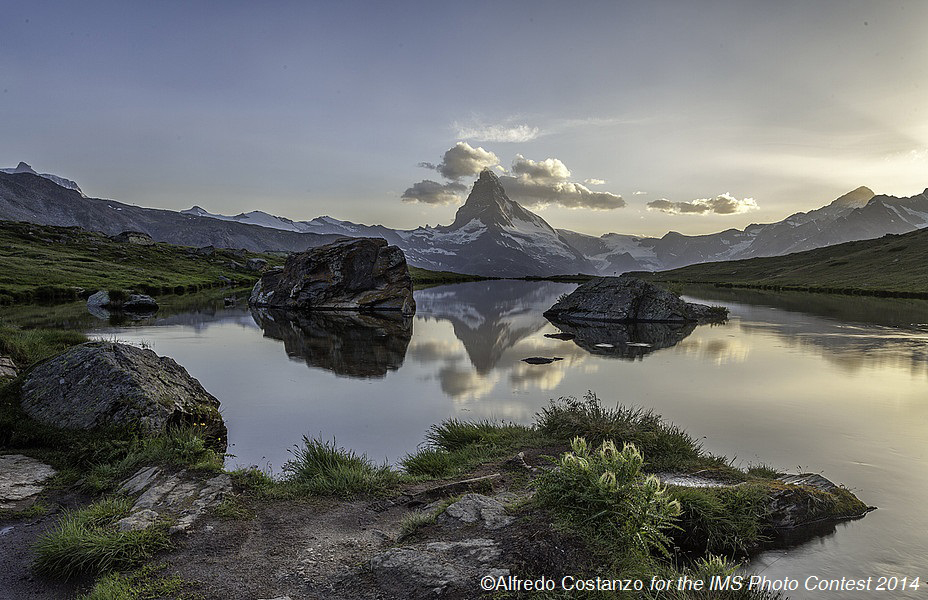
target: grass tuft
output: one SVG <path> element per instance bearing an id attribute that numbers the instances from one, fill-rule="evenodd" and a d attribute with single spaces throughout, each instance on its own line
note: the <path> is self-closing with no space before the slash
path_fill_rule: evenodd
<path id="1" fill-rule="evenodd" d="M 375 465 L 366 457 L 337 446 L 335 440 L 329 441 L 304 436 L 302 448 L 298 446 L 292 451 L 294 458 L 286 463 L 283 468 L 286 474 L 284 484 L 295 491 L 316 495 L 350 498 L 361 496 L 382 496 L 394 488 L 402 479 L 402 475 L 386 465 Z"/>
<path id="2" fill-rule="evenodd" d="M 37 540 L 35 547 L 34 567 L 37 572 L 57 578 L 68 579 L 77 575 L 105 573 L 116 569 L 134 567 L 149 559 L 157 552 L 170 547 L 170 542 L 164 527 L 155 526 L 139 531 L 119 532 L 114 523 L 129 513 L 131 502 L 127 499 L 105 499 L 80 509 L 66 512 L 59 520 L 55 527 Z"/>
<path id="3" fill-rule="evenodd" d="M 691 550 L 738 555 L 744 554 L 764 541 L 763 533 L 770 489 L 763 484 L 745 484 L 728 487 L 669 487 L 669 493 L 681 506 L 680 528 L 673 536 L 678 545 Z"/>
<path id="4" fill-rule="evenodd" d="M 606 440 L 612 440 L 617 444 L 634 444 L 648 459 L 647 468 L 652 471 L 671 470 L 682 470 L 699 466 L 704 467 L 711 463 L 717 465 L 720 461 L 704 454 L 700 446 L 691 436 L 675 425 L 666 423 L 660 416 L 648 410 L 618 406 L 611 408 L 604 407 L 594 392 L 588 392 L 583 399 L 568 397 L 554 400 L 536 416 L 538 432 L 551 438 L 566 442 L 580 435 L 596 446 Z"/>

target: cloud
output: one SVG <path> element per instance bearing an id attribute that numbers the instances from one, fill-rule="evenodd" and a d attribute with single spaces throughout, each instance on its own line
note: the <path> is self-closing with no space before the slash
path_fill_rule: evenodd
<path id="1" fill-rule="evenodd" d="M 501 166 L 497 155 L 480 147 L 474 148 L 465 142 L 458 142 L 444 154 L 441 164 L 419 163 L 423 167 L 435 170 L 452 182 L 443 184 L 430 180 L 421 181 L 405 191 L 401 197 L 405 201 L 433 204 L 449 204 L 459 202 L 467 190 L 458 180 L 464 177 L 475 176 L 485 168 L 495 168 L 501 172 L 500 180 L 509 198 L 528 206 L 543 207 L 553 204 L 569 208 L 587 208 L 597 210 L 608 210 L 624 207 L 626 203 L 620 195 L 602 191 L 594 191 L 580 183 L 570 181 L 571 172 L 561 160 L 551 157 L 538 161 L 528 159 L 517 153 L 509 172 Z M 589 179 L 590 185 L 599 185 L 605 182 L 601 179 Z"/>
<path id="2" fill-rule="evenodd" d="M 672 214 L 710 214 L 725 215 L 745 213 L 759 208 L 753 198 L 745 198 L 740 200 L 727 193 L 712 198 L 698 199 L 688 202 L 673 202 L 663 198 L 647 203 L 648 209 Z"/>
<path id="3" fill-rule="evenodd" d="M 438 171 L 443 177 L 455 181 L 463 177 L 476 176 L 485 168 L 493 167 L 500 162 L 498 157 L 492 152 L 485 150 L 481 147 L 474 148 L 465 142 L 458 142 L 444 154 L 442 162 L 438 164 L 426 163 L 419 163 L 420 166 Z"/>
<path id="4" fill-rule="evenodd" d="M 569 208 L 587 208 L 603 210 L 615 209 L 626 205 L 622 196 L 606 192 L 593 191 L 582 184 L 569 181 L 571 173 L 563 162 L 555 158 L 548 158 L 542 161 L 530 160 L 518 154 L 512 164 L 511 175 L 500 176 L 500 180 L 509 198 L 530 206 L 542 206 L 554 204 Z"/>
<path id="5" fill-rule="evenodd" d="M 606 183 L 607 182 L 603 179 L 598 179 L 592 178 L 584 180 L 584 184 L 585 183 L 589 185 L 602 185 Z"/>
<path id="6" fill-rule="evenodd" d="M 520 154 L 518 154 L 512 164 L 512 172 L 518 176 L 530 180 L 534 183 L 550 183 L 566 181 L 570 177 L 571 173 L 563 162 L 555 158 L 548 158 L 543 161 L 535 161 L 525 158 Z"/>
<path id="7" fill-rule="evenodd" d="M 633 195 L 646 195 L 649 193 L 645 191 L 638 190 L 638 191 L 633 192 Z"/>
<path id="8" fill-rule="evenodd" d="M 416 202 L 436 205 L 451 204 L 456 203 L 461 201 L 467 189 L 465 185 L 456 182 L 452 182 L 444 184 L 430 180 L 424 180 L 415 184 L 404 192 L 401 197 L 404 202 Z"/>
<path id="9" fill-rule="evenodd" d="M 500 125 L 487 125 L 465 126 L 454 122 L 454 126 L 457 131 L 457 137 L 464 139 L 471 139 L 486 142 L 500 142 L 504 143 L 525 142 L 533 140 L 541 135 L 540 129 L 523 124 L 514 126 Z"/>

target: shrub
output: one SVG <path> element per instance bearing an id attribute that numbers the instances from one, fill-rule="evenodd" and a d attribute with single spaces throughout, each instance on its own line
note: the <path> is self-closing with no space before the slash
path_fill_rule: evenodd
<path id="1" fill-rule="evenodd" d="M 633 444 L 625 444 L 620 452 L 611 440 L 603 441 L 597 450 L 591 450 L 585 439 L 578 437 L 571 442 L 571 451 L 563 454 L 557 462 L 557 468 L 543 473 L 535 482 L 537 489 L 536 498 L 540 505 L 551 510 L 570 526 L 604 539 L 617 548 L 649 551 L 654 549 L 667 555 L 670 539 L 663 531 L 673 526 L 673 521 L 680 513 L 680 504 L 666 495 L 666 490 L 655 477 L 645 475 L 640 471 L 645 458 Z"/>

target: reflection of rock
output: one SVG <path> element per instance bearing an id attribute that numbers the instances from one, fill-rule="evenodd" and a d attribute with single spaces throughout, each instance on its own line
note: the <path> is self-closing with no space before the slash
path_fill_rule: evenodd
<path id="1" fill-rule="evenodd" d="M 529 357 L 521 360 L 524 362 L 533 365 L 544 365 L 549 364 L 553 362 L 563 360 L 563 357 Z"/>
<path id="2" fill-rule="evenodd" d="M 575 335 L 573 342 L 592 354 L 631 360 L 642 357 L 659 349 L 673 346 L 691 334 L 696 326 L 696 322 L 684 323 L 586 323 L 568 322 L 552 319 L 552 323 L 564 332 Z"/>
<path id="3" fill-rule="evenodd" d="M 307 365 L 332 371 L 338 375 L 353 377 L 384 377 L 388 371 L 397 370 L 403 363 L 412 333 L 412 319 L 396 312 L 314 311 L 287 311 L 276 309 L 252 309 L 252 314 L 257 324 L 264 330 L 265 336 L 283 341 L 288 356 L 304 359 Z"/>
<path id="4" fill-rule="evenodd" d="M 636 278 L 623 276 L 596 278 L 583 284 L 570 294 L 558 300 L 544 315 L 549 318 L 556 318 L 563 321 L 652 322 L 688 322 L 720 320 L 727 316 L 726 309 L 685 302 L 676 295 L 655 285 Z"/>
<path id="5" fill-rule="evenodd" d="M 290 255 L 282 269 L 276 269 L 265 273 L 255 285 L 250 300 L 253 306 L 301 310 L 395 310 L 411 316 L 415 311 L 412 283 L 404 254 L 397 246 L 388 246 L 386 240 L 375 238 L 347 238 L 300 253 Z"/>
<path id="6" fill-rule="evenodd" d="M 226 429 L 219 412 L 219 401 L 182 367 L 168 357 L 160 357 L 150 350 L 106 342 L 90 342 L 75 347 L 35 367 L 23 381 L 21 405 L 24 412 L 33 419 L 55 427 L 70 429 L 91 429 L 101 427 L 135 427 L 147 433 L 160 433 L 172 426 L 189 425 L 201 428 L 205 437 L 224 450 L 226 442 Z"/>

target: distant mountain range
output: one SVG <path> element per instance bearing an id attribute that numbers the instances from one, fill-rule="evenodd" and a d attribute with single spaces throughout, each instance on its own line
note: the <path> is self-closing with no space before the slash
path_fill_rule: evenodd
<path id="1" fill-rule="evenodd" d="M 402 230 L 353 223 L 324 216 L 307 221 L 296 221 L 256 211 L 230 216 L 211 213 L 198 206 L 180 212 L 137 207 L 113 201 L 84 197 L 76 183 L 51 175 L 40 175 L 23 162 L 15 169 L 0 169 L 0 219 L 28 221 L 43 224 L 77 226 L 110 234 L 130 230 L 146 232 L 158 241 L 195 246 L 240 247 L 255 251 L 298 251 L 342 237 L 379 236 L 403 249 L 410 264 L 424 268 L 482 275 L 509 276 L 591 273 L 610 274 L 634 270 L 665 270 L 698 263 L 782 255 L 845 242 L 909 232 L 928 226 L 928 191 L 905 199 L 875 194 L 867 187 L 859 187 L 819 209 L 794 214 L 781 221 L 693 237 L 674 232 L 655 238 L 611 233 L 596 237 L 551 227 L 543 218 L 509 199 L 499 179 L 489 170 L 482 172 L 450 225 Z"/>

